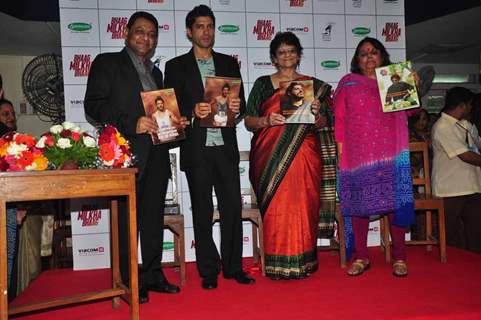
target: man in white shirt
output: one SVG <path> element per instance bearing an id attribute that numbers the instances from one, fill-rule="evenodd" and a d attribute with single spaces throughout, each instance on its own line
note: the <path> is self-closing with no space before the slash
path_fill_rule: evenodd
<path id="1" fill-rule="evenodd" d="M 481 157 L 480 153 L 481 147 L 481 139 L 475 126 L 468 121 L 472 106 L 473 93 L 468 89 L 460 87 L 455 87 L 447 91 L 445 99 L 445 106 L 440 117 L 433 126 L 432 133 L 432 140 L 434 156 L 432 178 L 434 194 L 439 197 L 443 197 L 445 202 L 446 226 L 446 238 L 449 245 L 481 253 Z"/>

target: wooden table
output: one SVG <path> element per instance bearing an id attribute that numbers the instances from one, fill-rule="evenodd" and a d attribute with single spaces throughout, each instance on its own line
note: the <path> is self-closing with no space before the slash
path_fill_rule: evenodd
<path id="1" fill-rule="evenodd" d="M 108 298 L 112 298 L 114 308 L 119 307 L 120 297 L 130 303 L 130 313 L 131 319 L 139 319 L 137 260 L 137 234 L 135 180 L 136 169 L 112 169 L 110 170 L 57 170 L 37 172 L 22 172 L 0 173 L 0 313 L 0 320 L 7 319 L 11 315 L 78 303 Z M 6 202 L 93 197 L 113 197 L 117 196 L 126 196 L 128 205 L 130 268 L 130 281 L 128 289 L 121 281 L 119 265 L 118 210 L 117 200 L 111 200 L 112 285 L 111 289 L 102 290 L 65 297 L 54 298 L 39 302 L 8 308 L 6 221 Z"/>

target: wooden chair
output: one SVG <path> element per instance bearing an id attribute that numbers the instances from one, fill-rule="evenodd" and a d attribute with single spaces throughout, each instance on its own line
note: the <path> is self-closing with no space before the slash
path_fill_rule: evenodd
<path id="1" fill-rule="evenodd" d="M 250 204 L 244 204 L 242 210 L 242 220 L 246 220 L 252 222 L 252 233 L 253 255 L 255 263 L 259 263 L 260 259 L 262 273 L 265 277 L 265 270 L 263 232 L 263 227 L 262 218 L 259 210 L 256 203 L 256 199 L 255 194 L 251 188 L 241 188 L 241 194 L 243 198 L 250 197 L 251 199 Z M 240 161 L 249 161 L 249 151 L 240 151 Z M 220 220 L 219 210 L 216 208 L 213 215 L 213 223 L 214 223 Z"/>
<path id="2" fill-rule="evenodd" d="M 178 201 L 178 192 L 177 183 L 178 179 L 177 174 L 176 154 L 170 154 L 170 161 L 172 174 L 171 181 L 172 189 L 167 192 L 165 205 L 164 218 L 164 227 L 170 230 L 174 235 L 174 262 L 166 262 L 162 263 L 163 266 L 170 267 L 168 266 L 178 267 L 180 272 L 180 283 L 182 287 L 185 283 L 186 278 L 185 259 L 185 242 L 184 221 L 184 217 L 181 213 Z"/>
<path id="3" fill-rule="evenodd" d="M 445 224 L 445 219 L 444 202 L 442 198 L 438 198 L 432 195 L 430 175 L 430 168 L 428 146 L 427 142 L 414 142 L 409 144 L 410 153 L 418 153 L 422 154 L 423 171 L 424 175 L 417 177 L 413 177 L 413 187 L 422 187 L 422 192 L 415 192 L 414 197 L 416 215 L 420 212 L 425 212 L 426 239 L 422 240 L 416 240 L 406 241 L 406 245 L 426 245 L 427 251 L 431 251 L 431 246 L 436 244 L 439 248 L 440 262 L 446 262 L 446 247 Z M 433 235 L 433 211 L 437 211 L 438 233 L 438 240 Z M 387 234 L 386 230 L 389 230 L 389 222 L 387 216 L 385 216 L 382 221 L 383 233 Z M 390 254 L 385 254 L 386 263 L 391 261 Z M 391 245 L 390 241 L 385 243 Z"/>

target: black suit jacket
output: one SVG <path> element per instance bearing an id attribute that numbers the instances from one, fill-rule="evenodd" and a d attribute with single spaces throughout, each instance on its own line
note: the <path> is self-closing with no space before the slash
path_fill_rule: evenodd
<path id="1" fill-rule="evenodd" d="M 136 69 L 125 48 L 121 52 L 113 53 L 104 53 L 97 56 L 93 62 L 90 71 L 84 103 L 86 115 L 101 124 L 110 124 L 116 127 L 125 138 L 129 140 L 133 153 L 136 157 L 135 164 L 139 169 L 139 178 L 141 178 L 146 166 L 150 151 L 153 146 L 150 134 L 136 134 L 137 120 L 142 116 L 146 116 L 140 94 L 143 88 Z M 162 164 L 170 175 L 170 169 L 168 151 L 168 145 L 157 145 L 156 148 L 162 148 L 164 152 Z M 159 89 L 163 87 L 162 72 L 155 66 L 152 73 Z"/>
<path id="2" fill-rule="evenodd" d="M 193 111 L 196 103 L 204 102 L 204 88 L 201 75 L 192 48 L 188 53 L 169 60 L 165 66 L 165 88 L 174 88 L 178 102 L 181 114 L 190 120 L 194 115 Z M 206 128 L 200 127 L 198 121 L 194 121 L 191 125 L 185 129 L 186 139 L 180 143 L 181 152 L 180 155 L 180 161 L 181 171 L 185 169 L 199 163 L 202 149 L 205 148 L 206 134 Z M 215 68 L 215 72 L 216 76 L 241 78 L 239 67 L 237 62 L 233 57 L 212 51 Z M 239 162 L 239 155 L 235 128 L 221 128 L 225 148 L 230 155 L 233 161 Z M 246 108 L 243 85 L 241 84 L 239 96 L 241 100 L 239 120 L 245 112 Z"/>

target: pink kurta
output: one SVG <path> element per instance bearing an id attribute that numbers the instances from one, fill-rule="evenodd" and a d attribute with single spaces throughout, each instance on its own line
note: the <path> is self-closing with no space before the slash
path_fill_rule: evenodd
<path id="1" fill-rule="evenodd" d="M 403 111 L 388 113 L 382 111 L 380 98 L 376 80 L 357 74 L 348 74 L 342 78 L 334 95 L 335 127 L 335 136 L 336 142 L 342 144 L 342 154 L 339 165 L 339 194 L 341 202 L 341 212 L 346 216 L 367 216 L 395 212 L 395 224 L 406 225 L 411 224 L 413 213 L 413 200 L 408 147 L 407 114 Z"/>

